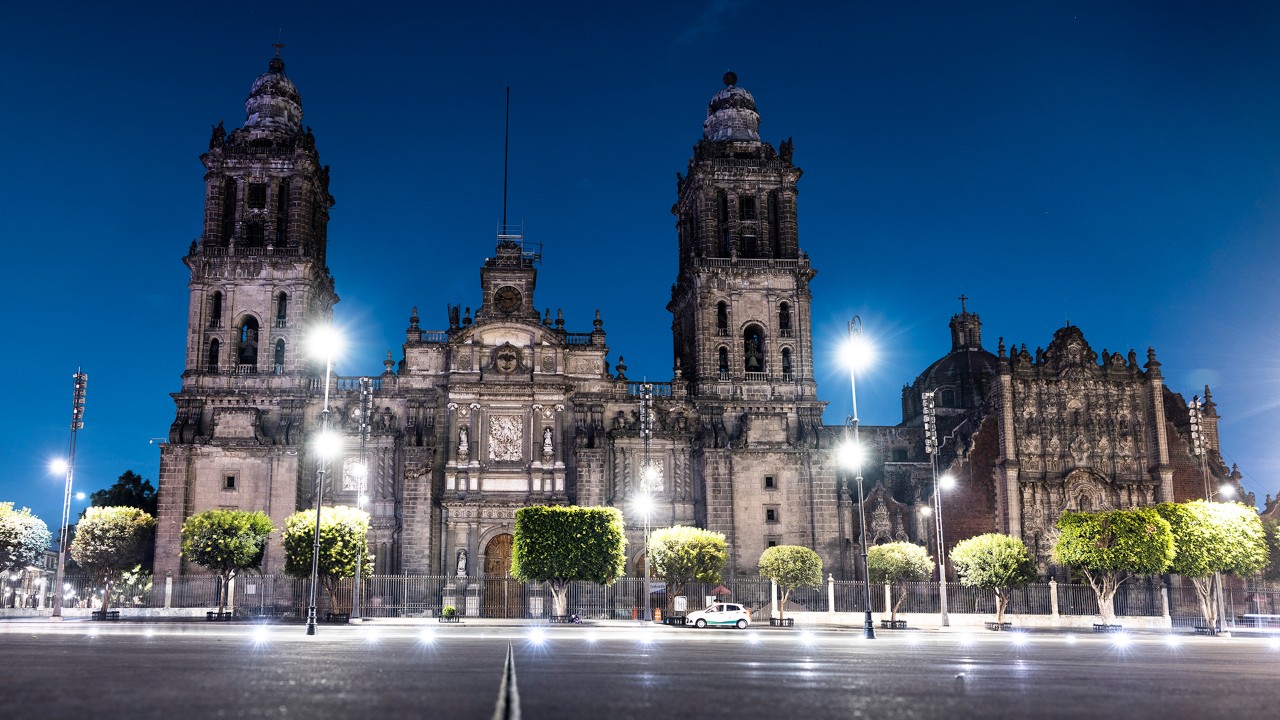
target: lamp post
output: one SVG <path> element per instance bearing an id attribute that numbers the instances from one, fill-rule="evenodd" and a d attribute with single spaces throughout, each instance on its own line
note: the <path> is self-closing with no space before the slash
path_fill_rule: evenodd
<path id="1" fill-rule="evenodd" d="M 867 573 L 867 544 L 862 469 L 862 449 L 860 443 L 859 425 L 856 395 L 856 370 L 860 360 L 859 354 L 862 349 L 862 325 L 860 317 L 855 315 L 848 323 L 848 345 L 852 406 L 852 414 L 846 421 L 846 443 L 850 443 L 849 429 L 852 428 L 852 445 L 847 446 L 853 465 L 858 493 L 860 544 L 864 575 L 864 599 L 865 603 L 864 638 L 875 639 L 871 607 L 870 582 Z"/>
<path id="2" fill-rule="evenodd" d="M 73 375 L 73 413 L 71 422 L 68 458 L 65 462 L 59 461 L 55 463 L 55 471 L 65 472 L 65 481 L 59 547 L 59 553 L 53 598 L 52 618 L 62 620 L 62 592 L 68 536 L 69 517 L 74 469 L 77 431 L 83 427 L 83 419 L 87 381 L 87 374 L 79 371 Z"/>
<path id="3" fill-rule="evenodd" d="M 1204 439 L 1202 428 L 1202 404 L 1198 395 L 1194 395 L 1189 407 L 1189 412 L 1192 446 L 1193 453 L 1197 456 L 1201 471 L 1204 495 L 1207 502 L 1212 502 L 1214 495 L 1211 489 L 1207 467 Z M 1222 579 L 1221 572 L 1215 571 L 1214 576 L 1216 615 L 1215 620 L 1218 632 L 1223 632 L 1225 621 L 1223 602 Z"/>
<path id="4" fill-rule="evenodd" d="M 641 400 L 640 433 L 642 441 L 641 502 L 645 518 L 644 531 L 645 554 L 644 595 L 644 612 L 642 620 L 652 621 L 651 593 L 650 578 L 651 574 L 649 552 L 650 517 L 653 509 L 652 485 L 657 473 L 651 465 L 650 452 L 652 433 L 652 385 L 646 382 L 641 385 Z"/>
<path id="5" fill-rule="evenodd" d="M 935 391 L 922 392 L 922 400 L 925 450 L 929 454 L 934 488 L 934 514 L 936 532 L 938 565 L 940 609 L 940 623 L 942 627 L 950 627 L 949 620 L 945 563 L 945 548 L 943 531 L 941 495 L 941 486 L 938 473 L 937 452 L 939 448 L 937 434 Z"/>
<path id="6" fill-rule="evenodd" d="M 311 340 L 313 353 L 322 356 L 325 361 L 325 368 L 321 422 L 322 427 L 316 448 L 319 459 L 315 489 L 315 524 L 313 542 L 313 551 L 306 635 L 316 635 L 316 602 L 317 594 L 322 500 L 327 461 L 334 444 L 330 432 L 329 390 L 333 356 L 338 340 L 330 325 L 316 330 Z"/>
<path id="7" fill-rule="evenodd" d="M 369 414 L 371 410 L 372 390 L 372 379 L 362 376 L 359 380 L 361 403 L 360 421 L 360 444 L 358 470 L 357 505 L 362 511 L 365 506 L 368 474 L 366 460 L 366 443 L 369 426 Z M 361 622 L 361 595 L 362 563 L 365 553 L 362 549 L 357 555 L 356 571 L 353 581 L 352 622 Z"/>

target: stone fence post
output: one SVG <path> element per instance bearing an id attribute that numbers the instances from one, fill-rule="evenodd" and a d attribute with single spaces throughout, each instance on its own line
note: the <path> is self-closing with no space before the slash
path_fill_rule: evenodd
<path id="1" fill-rule="evenodd" d="M 1059 607 L 1058 592 L 1056 580 L 1051 579 L 1049 583 L 1050 611 L 1052 617 L 1055 620 L 1059 619 Z"/>
<path id="2" fill-rule="evenodd" d="M 165 581 L 164 598 L 164 608 L 169 610 L 172 606 L 173 584 L 173 579 L 172 575 L 166 575 Z"/>
<path id="3" fill-rule="evenodd" d="M 835 598 L 834 579 L 833 574 L 829 574 L 827 584 L 827 590 L 828 612 L 829 615 L 835 613 Z"/>

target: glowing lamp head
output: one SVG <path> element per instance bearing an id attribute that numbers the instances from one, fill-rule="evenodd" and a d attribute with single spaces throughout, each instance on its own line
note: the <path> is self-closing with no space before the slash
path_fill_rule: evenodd
<path id="1" fill-rule="evenodd" d="M 943 474 L 938 480 L 940 489 L 949 490 L 955 487 L 956 483 L 955 477 L 949 474 Z"/>
<path id="2" fill-rule="evenodd" d="M 632 501 L 636 511 L 646 517 L 650 515 L 654 508 L 654 502 L 652 497 L 647 494 L 640 494 Z"/>
<path id="3" fill-rule="evenodd" d="M 86 494 L 83 492 L 79 492 L 75 493 L 75 499 L 79 501 L 83 501 L 86 497 Z"/>
<path id="4" fill-rule="evenodd" d="M 308 339 L 308 352 L 314 359 L 327 361 L 334 356 L 340 353 L 344 345 L 342 335 L 331 325 L 321 325 L 312 330 Z"/>
<path id="5" fill-rule="evenodd" d="M 927 517 L 931 516 L 933 511 L 931 507 L 927 505 L 923 505 L 919 508 L 919 512 L 922 516 Z"/>
<path id="6" fill-rule="evenodd" d="M 67 461 L 63 459 L 57 459 L 50 462 L 50 471 L 56 474 L 65 474 L 69 467 Z"/>
<path id="7" fill-rule="evenodd" d="M 856 443 L 850 440 L 841 444 L 838 449 L 838 461 L 842 467 L 852 470 L 860 468 L 862 462 L 863 456 L 862 448 Z"/>
<path id="8" fill-rule="evenodd" d="M 320 458 L 327 460 L 337 457 L 341 452 L 343 445 L 342 436 L 338 433 L 331 430 L 324 430 L 319 433 L 313 441 L 313 445 L 314 449 Z"/>
<path id="9" fill-rule="evenodd" d="M 1224 498 L 1234 498 L 1236 495 L 1236 491 L 1235 487 L 1229 484 L 1224 484 L 1219 487 L 1218 492 L 1219 495 Z"/>
<path id="10" fill-rule="evenodd" d="M 845 345 L 843 351 L 845 364 L 853 370 L 861 370 L 870 366 L 874 359 L 874 348 L 864 335 L 859 332 L 851 335 Z"/>

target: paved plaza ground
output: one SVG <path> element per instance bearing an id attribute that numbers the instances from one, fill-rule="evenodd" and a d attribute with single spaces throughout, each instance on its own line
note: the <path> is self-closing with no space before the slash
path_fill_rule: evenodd
<path id="1" fill-rule="evenodd" d="M 700 630 L 618 622 L 570 626 L 476 621 L 454 625 L 369 622 L 358 626 L 321 625 L 311 638 L 301 625 L 98 622 L 0 621 L 3 704 L 25 718 L 491 718 L 498 700 L 508 648 L 512 649 L 521 718 L 769 718 L 1125 718 L 1272 718 L 1280 701 L 1280 639 L 1264 634 L 1218 638 L 1160 634 L 997 633 L 978 631 L 881 631 L 875 640 L 863 639 L 859 629 L 805 631 L 792 629 Z"/>

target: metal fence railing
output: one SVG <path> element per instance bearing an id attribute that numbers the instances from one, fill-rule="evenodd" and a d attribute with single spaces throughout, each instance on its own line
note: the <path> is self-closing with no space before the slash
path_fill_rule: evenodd
<path id="1" fill-rule="evenodd" d="M 553 614 L 552 593 L 541 583 L 527 583 L 508 578 L 399 575 L 376 575 L 361 582 L 361 612 L 368 617 L 436 617 L 450 604 L 464 617 L 541 618 Z M 256 574 L 242 574 L 226 589 L 217 575 L 184 575 L 161 579 L 144 574 L 129 577 L 113 586 L 112 608 L 216 609 L 222 597 L 230 590 L 236 614 L 305 617 L 310 591 L 308 579 Z M 659 581 L 628 577 L 607 586 L 579 581 L 569 585 L 566 612 L 585 618 L 628 619 L 645 615 L 643 608 L 673 610 L 675 589 Z M 1158 579 L 1135 579 L 1120 586 L 1113 603 L 1117 617 L 1159 617 L 1164 613 L 1161 590 L 1168 587 L 1168 611 L 1175 626 L 1190 626 L 1202 620 L 1198 595 L 1190 582 L 1176 577 L 1168 586 Z M 1035 583 L 1011 592 L 1008 615 L 1050 615 L 1055 607 L 1062 616 L 1097 616 L 1098 600 L 1088 584 Z M 687 598 L 687 610 L 702 608 L 710 597 L 742 603 L 760 619 L 769 612 L 771 583 L 760 577 L 732 577 L 719 584 L 691 583 L 678 591 Z M 793 590 L 783 611 L 865 613 L 867 589 L 862 582 L 829 580 L 818 587 Z M 1250 615 L 1280 615 L 1280 587 L 1237 580 L 1223 589 L 1224 616 L 1230 621 Z M 941 609 L 937 582 L 915 582 L 892 587 L 890 600 L 903 614 L 933 614 Z M 951 613 L 994 614 L 997 605 L 993 593 L 948 582 L 948 608 Z M 63 604 L 68 609 L 101 607 L 102 588 L 90 577 L 73 575 L 64 577 Z M 10 587 L 5 607 L 50 608 L 53 576 Z M 322 585 L 317 592 L 317 614 L 352 612 L 352 579 L 342 579 L 332 593 Z M 879 613 L 889 612 L 884 585 L 870 586 L 871 611 Z"/>

